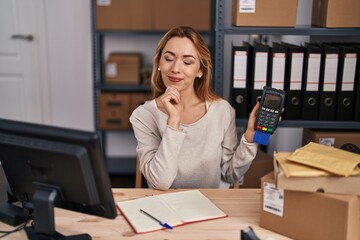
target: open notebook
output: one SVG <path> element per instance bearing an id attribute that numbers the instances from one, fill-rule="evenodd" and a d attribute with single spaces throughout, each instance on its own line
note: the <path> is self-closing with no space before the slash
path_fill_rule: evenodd
<path id="1" fill-rule="evenodd" d="M 208 220 L 225 217 L 228 215 L 222 211 L 198 190 L 188 190 L 190 191 L 185 191 L 155 195 L 127 201 L 117 202 L 117 204 L 122 214 L 130 224 L 136 233 L 143 233 L 163 229 L 163 227 L 156 221 L 140 211 L 142 209 L 156 218 L 168 224 L 173 227 L 189 223 Z"/>

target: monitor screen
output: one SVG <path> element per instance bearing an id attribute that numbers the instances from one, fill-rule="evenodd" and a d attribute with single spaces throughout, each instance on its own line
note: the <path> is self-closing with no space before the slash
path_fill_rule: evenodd
<path id="1" fill-rule="evenodd" d="M 52 236 L 56 234 L 53 215 L 53 208 L 57 207 L 112 219 L 117 216 L 109 175 L 103 155 L 99 137 L 97 133 L 29 123 L 0 119 L 0 161 L 13 197 L 22 203 L 22 207 L 33 214 L 34 223 L 32 229 L 27 230 L 28 235 L 36 234 Z"/>

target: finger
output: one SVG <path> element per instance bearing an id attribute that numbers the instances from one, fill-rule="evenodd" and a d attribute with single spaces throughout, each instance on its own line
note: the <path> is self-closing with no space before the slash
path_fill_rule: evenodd
<path id="1" fill-rule="evenodd" d="M 255 117 L 256 117 L 256 114 L 260 106 L 260 104 L 258 101 L 252 110 L 250 114 L 250 116 Z"/>
<path id="2" fill-rule="evenodd" d="M 260 102 L 258 101 L 255 106 L 255 107 L 257 111 L 260 107 Z"/>
<path id="3" fill-rule="evenodd" d="M 172 94 L 176 95 L 180 97 L 180 92 L 175 88 L 168 87 L 165 92 L 165 94 Z"/>
<path id="4" fill-rule="evenodd" d="M 171 99 L 169 100 L 175 101 L 177 103 L 181 102 L 180 101 L 180 93 L 176 88 L 172 87 L 168 87 L 166 91 L 167 91 L 167 95 L 171 97 Z"/>
<path id="5" fill-rule="evenodd" d="M 162 101 L 164 104 L 171 103 L 178 103 L 180 102 L 180 98 L 176 93 L 170 92 L 171 93 L 167 93 L 162 97 Z"/>

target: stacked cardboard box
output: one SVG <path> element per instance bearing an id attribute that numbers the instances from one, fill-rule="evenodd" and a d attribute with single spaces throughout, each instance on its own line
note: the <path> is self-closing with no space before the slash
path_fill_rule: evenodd
<path id="1" fill-rule="evenodd" d="M 303 137 L 302 144 L 305 145 L 310 142 L 320 143 L 321 144 L 338 148 L 356 153 L 360 153 L 360 131 L 348 130 L 337 130 L 315 129 L 310 129 L 304 128 L 303 133 Z"/>
<path id="2" fill-rule="evenodd" d="M 294 27 L 296 24 L 297 10 L 298 0 L 270 0 L 272 1 L 265 0 L 249 1 L 233 0 L 232 5 L 232 21 L 233 25 L 238 26 L 249 26 L 272 27 Z"/>
<path id="3" fill-rule="evenodd" d="M 129 30 L 164 31 L 176 26 L 191 26 L 200 31 L 209 31 L 211 24 L 211 0 L 156 0 L 114 0 L 112 1 L 96 1 L 96 28 L 99 30 Z"/>
<path id="4" fill-rule="evenodd" d="M 141 66 L 141 55 L 137 53 L 120 53 L 114 52 L 109 55 L 107 62 L 106 60 L 105 73 L 105 82 L 112 84 L 131 84 L 138 85 L 141 81 L 140 76 L 141 76 L 140 72 Z"/>
<path id="5" fill-rule="evenodd" d="M 318 26 L 330 28 L 356 28 L 360 27 L 360 16 L 359 12 L 360 6 L 360 0 L 313 0 L 312 19 L 312 24 Z"/>
<path id="6" fill-rule="evenodd" d="M 133 110 L 140 105 L 151 98 L 151 93 L 114 93 L 102 92 L 99 97 L 99 125 L 100 129 L 108 130 L 123 129 L 130 129 L 131 125 L 129 121 L 129 118 Z"/>
<path id="7" fill-rule="evenodd" d="M 286 190 L 276 187 L 276 182 L 274 173 L 266 174 L 262 179 L 262 198 L 261 205 L 260 226 L 262 227 L 289 237 L 294 239 L 305 240 L 317 240 L 321 239 L 332 240 L 360 240 L 360 200 L 359 196 L 355 195 L 335 194 Z M 302 184 L 300 180 L 298 184 Z M 358 185 L 352 187 L 358 187 Z"/>

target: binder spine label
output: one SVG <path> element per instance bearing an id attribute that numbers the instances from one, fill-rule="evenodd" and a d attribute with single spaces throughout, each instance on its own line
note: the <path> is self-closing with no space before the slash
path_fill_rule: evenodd
<path id="1" fill-rule="evenodd" d="M 323 91 L 326 92 L 335 92 L 336 90 L 337 66 L 338 68 L 338 54 L 326 54 L 325 65 L 324 80 Z"/>
<path id="2" fill-rule="evenodd" d="M 307 81 L 306 86 L 306 91 L 318 91 L 319 89 L 319 84 L 320 68 L 321 58 L 321 54 L 309 54 L 308 61 Z"/>
<path id="3" fill-rule="evenodd" d="M 254 89 L 257 90 L 262 90 L 263 88 L 266 84 L 266 80 L 268 61 L 268 53 L 266 52 L 258 52 L 256 53 L 255 66 L 254 85 Z"/>
<path id="4" fill-rule="evenodd" d="M 354 91 L 354 84 L 355 78 L 356 66 L 357 54 L 353 53 L 355 54 L 345 54 L 344 63 L 343 73 L 341 87 L 341 91 Z"/>
<path id="5" fill-rule="evenodd" d="M 290 85 L 289 89 L 292 90 L 301 90 L 303 63 L 304 54 L 302 53 L 293 53 L 292 55 L 291 74 Z"/>
<path id="6" fill-rule="evenodd" d="M 234 56 L 234 71 L 233 88 L 246 88 L 246 84 L 247 66 L 247 52 L 245 51 L 235 51 Z"/>
<path id="7" fill-rule="evenodd" d="M 272 77 L 272 81 L 271 83 L 273 88 L 280 89 L 284 90 L 284 84 L 285 66 L 286 54 L 284 53 L 274 53 L 273 56 L 273 62 Z"/>

